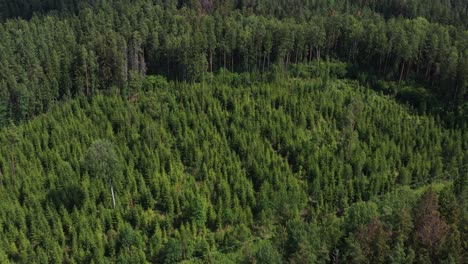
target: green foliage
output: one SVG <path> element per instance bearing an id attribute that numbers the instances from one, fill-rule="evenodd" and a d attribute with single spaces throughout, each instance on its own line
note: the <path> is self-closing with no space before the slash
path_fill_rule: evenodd
<path id="1" fill-rule="evenodd" d="M 95 140 L 86 152 L 85 156 L 83 160 L 82 165 L 86 170 L 92 176 L 104 179 L 111 178 L 116 175 L 119 171 L 119 167 L 121 164 L 119 161 L 118 157 L 112 143 L 106 140 Z"/>
<path id="2" fill-rule="evenodd" d="M 291 78 L 267 84 L 250 75 L 250 85 L 244 86 L 242 81 L 232 88 L 232 80 L 245 78 L 237 74 L 226 72 L 213 76 L 213 85 L 169 82 L 157 77 L 142 82 L 153 83 L 153 88 L 142 88 L 138 102 L 117 95 L 82 97 L 53 108 L 48 113 L 18 126 L 11 125 L 0 131 L 0 221 L 2 225 L 0 247 L 3 257 L 13 262 L 24 262 L 30 259 L 53 261 L 142 263 L 146 262 L 169 263 L 186 260 L 207 261 L 307 262 L 324 263 L 335 261 L 377 262 L 433 259 L 462 260 L 463 208 L 451 179 L 464 172 L 463 165 L 466 161 L 466 134 L 463 130 L 444 128 L 433 117 L 414 115 L 390 98 L 364 88 L 354 81 L 330 77 L 324 90 L 322 77 L 302 79 Z M 424 186 L 433 180 L 441 181 L 435 188 L 440 194 L 424 202 L 417 203 L 425 189 L 412 190 L 407 186 Z M 419 226 L 438 227 L 438 243 L 428 245 L 428 232 Z M 114 210 L 110 208 L 109 177 L 119 203 Z M 440 209 L 433 204 L 440 198 Z"/>
<path id="3" fill-rule="evenodd" d="M 411 0 L 414 5 L 408 6 L 405 1 L 369 1 L 359 4 L 348 1 L 292 1 L 264 1 L 249 6 L 244 0 L 229 4 L 219 1 L 194 1 L 163 1 L 137 0 L 130 2 L 121 0 L 113 1 L 57 1 L 7 0 L 0 3 L 0 18 L 23 16 L 30 20 L 10 19 L 0 25 L 0 126 L 6 126 L 10 119 L 17 123 L 44 112 L 57 102 L 82 95 L 91 96 L 101 93 L 118 94 L 136 102 L 140 91 L 166 86 L 160 77 L 145 78 L 146 74 L 164 76 L 170 80 L 211 83 L 215 72 L 237 72 L 232 81 L 235 86 L 252 84 L 252 75 L 261 75 L 263 79 L 283 78 L 285 70 L 291 69 L 295 76 L 351 77 L 390 92 L 398 92 L 398 98 L 413 105 L 422 112 L 427 111 L 454 115 L 462 117 L 449 119 L 451 124 L 466 124 L 466 117 L 462 115 L 468 90 L 467 22 L 464 18 L 468 9 L 457 1 L 448 4 L 439 0 Z M 442 12 L 455 12 L 460 17 L 452 17 Z M 457 29 L 450 22 L 466 26 Z M 47 13 L 49 9 L 61 11 Z M 383 81 L 394 82 L 390 86 Z M 434 1 L 434 5 L 423 4 Z M 211 7 L 204 10 L 208 2 Z"/>
<path id="4" fill-rule="evenodd" d="M 417 0 L 367 1 L 272 1 L 174 1 L 144 0 L 56 1 L 8 0 L 0 2 L 0 123 L 0 263 L 413 263 L 464 263 L 465 257 L 468 145 L 467 123 L 468 45 L 466 1 Z"/>

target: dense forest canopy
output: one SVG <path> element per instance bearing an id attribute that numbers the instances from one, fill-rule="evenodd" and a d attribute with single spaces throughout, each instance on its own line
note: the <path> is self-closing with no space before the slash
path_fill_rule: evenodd
<path id="1" fill-rule="evenodd" d="M 57 15 L 37 16 L 28 21 L 20 20 L 10 20 L 0 25 L 0 95 L 0 114 L 2 125 L 27 119 L 48 109 L 53 102 L 83 94 L 88 95 L 115 87 L 130 95 L 134 93 L 131 83 L 139 80 L 146 74 L 160 74 L 174 80 L 199 81 L 207 77 L 207 72 L 215 72 L 222 68 L 237 72 L 265 72 L 275 67 L 286 68 L 295 63 L 334 58 L 347 62 L 353 70 L 349 73 L 362 81 L 371 83 L 373 87 L 381 87 L 380 80 L 395 81 L 398 85 L 387 85 L 381 88 L 396 95 L 405 82 L 411 85 L 411 90 L 406 89 L 401 97 L 422 97 L 430 111 L 440 114 L 453 112 L 455 122 L 468 112 L 466 103 L 468 80 L 468 31 L 455 26 L 436 23 L 422 17 L 412 18 L 392 17 L 388 19 L 369 10 L 358 15 L 348 12 L 323 12 L 295 18 L 256 15 L 246 9 L 229 8 L 225 13 L 220 6 L 206 15 L 194 1 L 192 9 L 167 2 L 163 6 L 147 0 L 139 0 L 128 3 L 101 1 L 94 3 L 95 7 L 84 7 L 77 14 L 63 17 Z"/>
<path id="2" fill-rule="evenodd" d="M 326 12 L 343 12 L 359 14 L 363 12 L 374 12 L 382 14 L 386 18 L 402 16 L 408 18 L 424 17 L 434 22 L 449 24 L 466 28 L 468 24 L 468 3 L 463 0 L 373 0 L 362 1 L 342 0 L 333 1 L 325 0 L 316 0 L 312 1 L 304 0 L 265 0 L 261 1 L 249 0 L 227 0 L 223 1 L 209 0 L 155 0 L 147 2 L 168 9 L 179 9 L 185 7 L 211 14 L 215 12 L 229 13 L 233 10 L 238 10 L 248 13 L 270 17 L 285 18 L 290 17 L 302 19 L 307 19 L 314 15 Z M 93 0 L 4 0 L 0 4 L 0 18 L 4 19 L 18 17 L 29 19 L 35 14 L 45 14 L 55 12 L 61 14 L 78 14 L 83 8 L 88 7 L 118 6 L 128 2 L 132 4 L 139 1 L 105 0 L 98 1 Z"/>
<path id="3" fill-rule="evenodd" d="M 382 1 L 274 0 L 130 0 L 2 0 L 0 6 L 0 263 L 435 263 L 466 263 L 468 214 L 467 210 L 468 164 L 468 0 L 386 0 Z"/>
<path id="4" fill-rule="evenodd" d="M 167 82 L 159 76 L 145 79 L 138 102 L 120 96 L 84 98 L 56 106 L 48 113 L 22 125 L 4 128 L 0 133 L 1 200 L 0 221 L 3 227 L 0 244 L 4 257 L 16 262 L 78 262 L 105 261 L 126 263 L 161 262 L 169 263 L 194 259 L 216 263 L 243 262 L 253 258 L 262 263 L 289 261 L 299 263 L 331 262 L 336 261 L 375 263 L 387 261 L 389 257 L 415 261 L 451 260 L 459 264 L 463 257 L 464 210 L 459 203 L 466 193 L 467 133 L 463 130 L 442 128 L 434 118 L 415 115 L 392 100 L 363 87 L 354 81 L 320 77 L 305 80 L 286 77 L 272 83 L 260 83 L 250 76 L 225 73 L 217 76 L 212 85 Z M 112 177 L 116 205 L 114 209 L 108 178 Z M 435 239 L 420 225 L 439 230 Z M 425 186 L 432 182 L 439 182 L 431 189 Z"/>

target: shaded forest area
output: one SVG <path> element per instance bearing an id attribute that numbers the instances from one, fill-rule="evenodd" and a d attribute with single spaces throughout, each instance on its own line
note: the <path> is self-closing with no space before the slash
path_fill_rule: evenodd
<path id="1" fill-rule="evenodd" d="M 148 0 L 137 0 L 130 3 L 118 1 L 98 1 L 91 5 L 82 0 L 69 3 L 54 1 L 40 8 L 34 1 L 25 1 L 23 5 L 28 5 L 39 14 L 30 20 L 10 20 L 0 25 L 0 119 L 3 126 L 12 121 L 16 123 L 45 111 L 56 101 L 83 94 L 88 95 L 117 88 L 124 96 L 132 96 L 139 92 L 132 89 L 132 82 L 138 82 L 147 74 L 160 74 L 174 80 L 195 82 L 207 79 L 209 74 L 223 68 L 235 72 L 263 72 L 271 70 L 284 71 L 292 64 L 309 62 L 326 58 L 337 59 L 349 64 L 352 77 L 393 94 L 405 87 L 403 97 L 411 102 L 413 97 L 426 102 L 429 111 L 441 115 L 449 115 L 444 120 L 451 124 L 466 126 L 463 116 L 467 115 L 468 57 L 468 33 L 463 23 L 458 26 L 431 22 L 432 15 L 426 17 L 386 17 L 371 10 L 382 10 L 391 15 L 398 0 L 388 4 L 384 1 L 379 4 L 371 3 L 363 7 L 350 5 L 345 1 L 337 1 L 335 6 L 328 6 L 321 1 L 299 13 L 293 12 L 294 6 L 282 8 L 288 1 L 276 1 L 269 10 L 259 4 L 254 7 L 233 2 L 200 1 L 154 3 Z M 466 2 L 462 1 L 438 10 L 451 10 L 450 15 L 466 12 Z M 58 9 L 76 10 L 71 14 L 52 12 L 47 16 L 40 15 L 40 10 Z M 4 17 L 23 15 L 15 11 L 14 5 L 22 6 L 21 1 L 5 2 L 12 9 Z M 395 81 L 393 85 L 381 85 L 380 80 Z M 419 15 L 426 15 L 427 11 L 412 11 Z M 276 10 L 290 10 L 278 15 Z"/>

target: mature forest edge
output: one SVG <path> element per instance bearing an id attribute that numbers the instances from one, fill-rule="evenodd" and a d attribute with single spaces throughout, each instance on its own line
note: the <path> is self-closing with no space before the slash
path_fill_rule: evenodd
<path id="1" fill-rule="evenodd" d="M 70 1 L 4 0 L 0 6 L 0 263 L 466 263 L 468 229 L 467 194 L 468 179 L 468 2 L 461 0 L 307 1 L 131 0 Z"/>

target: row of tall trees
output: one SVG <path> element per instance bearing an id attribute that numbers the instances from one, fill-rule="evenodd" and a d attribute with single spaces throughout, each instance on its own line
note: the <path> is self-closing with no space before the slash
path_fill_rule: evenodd
<path id="1" fill-rule="evenodd" d="M 311 16 L 303 20 L 250 15 L 235 10 L 226 14 L 216 10 L 209 14 L 201 13 L 195 8 L 172 9 L 146 0 L 140 0 L 125 4 L 101 4 L 95 8 L 82 8 L 75 16 L 37 16 L 27 22 L 23 20 L 11 20 L 0 25 L 0 118 L 2 125 L 23 120 L 42 112 L 56 101 L 82 94 L 91 95 L 100 90 L 120 92 L 123 96 L 130 97 L 138 93 L 135 84 L 140 82 L 146 74 L 160 74 L 169 78 L 193 82 L 207 80 L 210 74 L 223 68 L 235 72 L 263 72 L 273 69 L 287 69 L 292 64 L 319 61 L 327 57 L 336 58 L 360 67 L 350 77 L 361 78 L 363 72 L 396 82 L 417 81 L 429 87 L 427 91 L 440 100 L 442 108 L 459 108 L 466 102 L 468 79 L 468 33 L 453 26 L 432 23 L 423 18 L 406 19 L 402 18 L 393 18 L 386 20 L 380 14 L 368 13 L 359 16 L 343 13 L 328 13 Z"/>
<path id="2" fill-rule="evenodd" d="M 228 1 L 210 0 L 168 0 L 164 1 L 154 0 L 150 3 L 161 5 L 166 9 L 190 8 L 209 14 L 216 12 L 227 14 L 234 10 L 239 10 L 246 14 L 255 14 L 270 17 L 307 19 L 314 15 L 332 12 L 355 14 L 360 15 L 361 13 L 374 12 L 381 14 L 387 18 L 402 16 L 408 18 L 424 17 L 430 21 L 467 28 L 468 24 L 468 4 L 462 0 L 453 0 L 449 1 L 439 0 L 384 0 L 356 1 L 344 0 L 332 1 L 322 0 L 308 1 L 304 0 L 256 1 L 226 0 Z M 59 13 L 66 15 L 78 14 L 84 8 L 88 7 L 97 8 L 105 6 L 118 6 L 127 1 L 115 0 L 98 1 L 84 0 L 75 0 L 71 1 L 63 0 L 47 0 L 43 1 L 33 0 L 5 0 L 0 3 L 0 19 L 5 19 L 18 17 L 29 19 L 35 14 Z"/>

